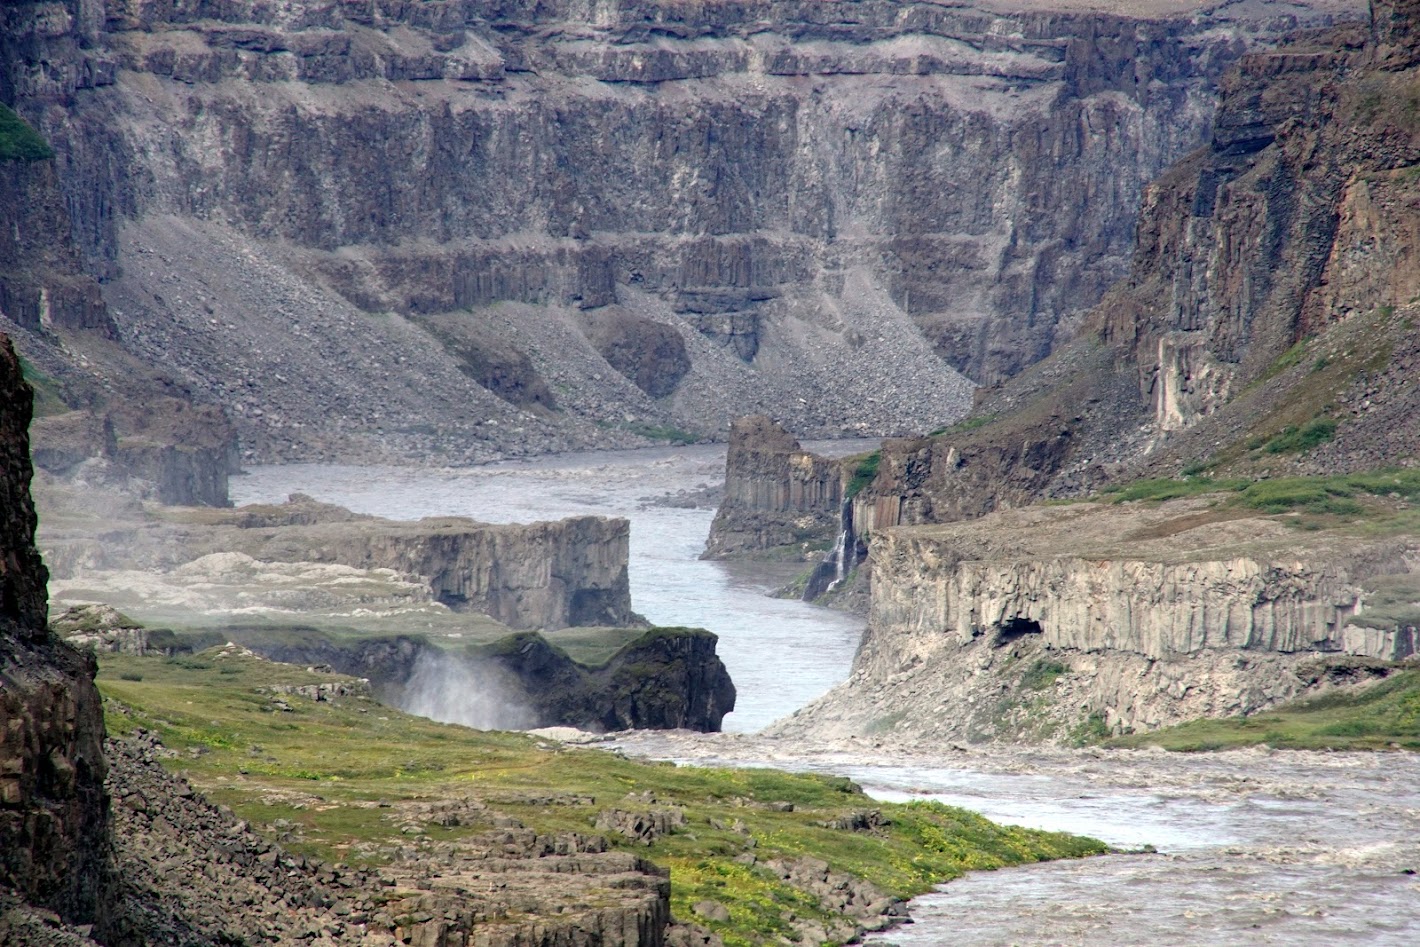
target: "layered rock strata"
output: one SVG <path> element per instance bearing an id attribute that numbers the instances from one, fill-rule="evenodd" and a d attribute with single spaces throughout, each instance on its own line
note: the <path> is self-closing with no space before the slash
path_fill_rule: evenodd
<path id="1" fill-rule="evenodd" d="M 1370 541 L 1334 534 L 1305 534 L 1275 520 L 1218 511 L 1203 501 L 1175 501 L 1156 508 L 1083 504 L 997 513 L 971 523 L 893 528 L 876 533 L 871 548 L 872 602 L 869 628 L 848 683 L 780 726 L 781 733 L 931 735 L 960 739 L 1040 739 L 1070 741 L 1094 716 L 1111 730 L 1151 729 L 1199 716 L 1256 712 L 1333 682 L 1328 663 L 1395 661 L 1420 652 L 1420 628 L 1413 624 L 1369 621 L 1368 610 L 1392 577 L 1411 576 L 1420 568 L 1420 544 L 1412 539 Z"/>
<path id="2" fill-rule="evenodd" d="M 879 477 L 862 498 L 877 505 L 881 525 L 944 522 L 1051 496 L 1077 496 L 1110 482 L 1205 469 L 1216 475 L 1328 474 L 1415 463 L 1420 389 L 1410 382 L 1420 361 L 1420 334 L 1415 331 L 1420 271 L 1415 257 L 1416 179 L 1410 170 L 1420 161 L 1420 129 L 1404 102 L 1416 80 L 1415 9 L 1411 3 L 1377 2 L 1370 24 L 1306 34 L 1277 49 L 1246 54 L 1224 80 L 1210 143 L 1173 166 L 1144 192 L 1132 269 L 1087 318 L 1085 336 L 1006 384 L 979 393 L 975 429 L 958 428 L 938 438 L 891 442 Z M 1307 429 L 1314 440 L 1289 446 L 1280 436 Z"/>
<path id="3" fill-rule="evenodd" d="M 1124 268 L 1142 184 L 1207 134 L 1218 76 L 1244 50 L 1302 25 L 1358 14 L 1356 3 L 1311 0 L 1169 8 L 1145 17 L 1111 11 L 892 3 L 606 4 L 590 15 L 577 3 L 514 9 L 468 0 L 428 5 L 227 4 L 190 10 L 143 2 L 105 16 L 89 4 L 7 5 L 0 93 L 53 141 L 77 246 L 89 272 L 99 275 L 124 348 L 166 366 L 206 398 L 234 406 L 245 445 L 257 457 L 495 453 L 595 443 L 670 424 L 713 435 L 746 410 L 771 411 L 806 433 L 928 430 L 964 411 L 969 386 L 948 365 L 984 382 L 1008 376 L 1054 349 Z M 447 350 L 420 326 L 442 316 L 484 327 Z M 654 329 L 656 345 L 619 345 L 605 324 L 625 320 Z M 527 410 L 526 393 L 547 391 L 564 420 Z"/>
<path id="4" fill-rule="evenodd" d="M 562 628 L 572 626 L 626 626 L 644 622 L 631 608 L 628 572 L 629 524 L 625 519 L 587 516 L 523 525 L 491 525 L 456 516 L 401 522 L 365 516 L 298 496 L 284 505 L 172 514 L 165 522 L 125 511 L 138 519 L 106 525 L 104 535 L 97 538 L 88 522 L 71 531 L 57 530 L 45 538 L 58 575 L 71 580 L 95 571 L 147 569 L 172 570 L 213 555 L 287 564 L 335 564 L 369 572 L 390 570 L 387 595 L 409 596 L 398 588 L 398 577 L 419 576 L 434 600 L 454 610 L 483 614 L 510 628 Z"/>

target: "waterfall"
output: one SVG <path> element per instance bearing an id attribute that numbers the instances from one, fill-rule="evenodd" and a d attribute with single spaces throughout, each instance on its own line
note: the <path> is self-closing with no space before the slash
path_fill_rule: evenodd
<path id="1" fill-rule="evenodd" d="M 840 509 L 840 530 L 833 547 L 816 568 L 806 584 L 802 597 L 803 601 L 811 601 L 834 590 L 852 570 L 857 563 L 857 540 L 853 526 L 852 499 L 844 499 Z"/>

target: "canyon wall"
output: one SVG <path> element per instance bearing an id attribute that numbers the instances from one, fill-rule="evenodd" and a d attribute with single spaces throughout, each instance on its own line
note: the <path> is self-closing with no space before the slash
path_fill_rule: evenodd
<path id="1" fill-rule="evenodd" d="M 712 435 L 748 410 L 768 411 L 806 434 L 929 430 L 966 410 L 969 384 L 1006 378 L 1052 351 L 1126 267 L 1142 185 L 1208 134 L 1218 76 L 1245 50 L 1304 25 L 1358 15 L 1357 4 L 1330 0 L 1170 7 L 1149 18 L 1101 11 L 887 2 L 551 3 L 528 8 L 478 0 L 409 4 L 66 2 L 8 4 L 1 94 L 53 141 L 77 250 L 100 279 L 123 347 L 232 410 L 253 458 L 445 453 L 464 457 L 612 442 L 669 424 Z"/>
<path id="2" fill-rule="evenodd" d="M 890 738 L 1069 742 L 1104 733 L 1153 729 L 1202 716 L 1249 714 L 1332 686 L 1366 680 L 1420 651 L 1420 625 L 1396 619 L 1378 605 L 1395 585 L 1420 595 L 1420 541 L 1410 537 L 1370 540 L 1303 532 L 1278 521 L 1239 512 L 1221 514 L 1200 500 L 1181 500 L 1151 507 L 1078 504 L 1001 512 L 950 525 L 899 527 L 879 531 L 871 542 L 872 600 L 869 626 L 848 682 L 776 727 L 777 733 Z"/>
<path id="3" fill-rule="evenodd" d="M 1111 483 L 1188 471 L 1255 477 L 1352 471 L 1415 463 L 1420 391 L 1412 382 L 1420 357 L 1420 334 L 1414 330 L 1420 284 L 1414 166 L 1420 161 L 1420 122 L 1416 122 L 1417 53 L 1412 4 L 1377 2 L 1372 22 L 1301 35 L 1279 48 L 1245 54 L 1225 77 L 1209 144 L 1187 156 L 1145 188 L 1131 270 L 1086 318 L 1083 336 L 1006 383 L 979 391 L 973 420 L 931 440 L 890 442 L 878 478 L 862 499 L 881 506 L 881 525 L 948 521 L 1053 496 L 1078 496 Z M 1289 449 L 1277 437 L 1308 427 L 1319 433 L 1315 442 Z"/>
<path id="4" fill-rule="evenodd" d="M 264 561 L 331 562 L 363 569 L 386 568 L 426 578 L 436 599 L 452 608 L 483 613 L 512 628 L 560 628 L 572 626 L 622 626 L 643 621 L 631 609 L 628 573 L 629 523 L 625 519 L 587 516 L 523 525 L 488 525 L 461 518 L 426 519 L 412 524 L 361 518 L 345 524 L 240 530 L 205 539 L 208 545 L 245 552 Z"/>
<path id="5" fill-rule="evenodd" d="M 75 925 L 103 922 L 107 909 L 104 890 L 108 844 L 108 800 L 104 790 L 103 721 L 99 695 L 93 683 L 95 663 L 57 640 L 47 630 L 46 572 L 34 545 L 36 518 L 29 494 L 31 472 L 26 431 L 30 417 L 31 394 L 9 341 L 0 336 L 0 887 L 12 889 L 27 903 L 52 911 Z"/>

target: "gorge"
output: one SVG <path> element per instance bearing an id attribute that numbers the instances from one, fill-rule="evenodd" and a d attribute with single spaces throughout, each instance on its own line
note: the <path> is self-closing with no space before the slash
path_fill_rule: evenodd
<path id="1" fill-rule="evenodd" d="M 706 947 L 849 942 L 903 922 L 905 900 L 970 870 L 1003 870 L 950 888 L 918 941 L 1116 943 L 1142 935 L 1163 944 L 1413 942 L 1420 625 L 1420 278 L 1415 263 L 1420 143 L 1420 4 L 1416 0 L 1017 4 L 995 0 L 614 0 L 610 2 L 17 0 L 0 11 L 0 332 L 0 487 L 0 946 L 250 942 L 508 947 Z"/>

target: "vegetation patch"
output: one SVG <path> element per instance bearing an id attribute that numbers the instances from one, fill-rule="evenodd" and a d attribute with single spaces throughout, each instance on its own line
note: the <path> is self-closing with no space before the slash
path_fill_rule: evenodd
<path id="1" fill-rule="evenodd" d="M 881 449 L 870 453 L 858 459 L 851 479 L 846 490 L 846 496 L 849 500 L 864 490 L 876 478 L 882 458 Z"/>
<path id="2" fill-rule="evenodd" d="M 937 437 L 947 435 L 960 435 L 984 427 L 997 419 L 999 415 L 993 413 L 989 414 L 972 416 L 947 427 L 939 428 L 929 433 L 928 437 Z"/>
<path id="3" fill-rule="evenodd" d="M 1020 683 L 1021 687 L 1030 690 L 1043 690 L 1053 685 L 1058 678 L 1068 673 L 1069 668 L 1058 662 L 1045 659 L 1040 659 L 1031 665 L 1022 676 Z"/>
<path id="4" fill-rule="evenodd" d="M 1388 748 L 1420 749 L 1420 669 L 1400 670 L 1382 681 L 1363 688 L 1340 689 L 1250 717 L 1205 719 L 1150 733 L 1120 737 L 1109 741 L 1110 745 L 1136 747 L 1153 745 L 1176 751 L 1216 750 L 1264 744 L 1285 749 L 1371 750 Z"/>
<path id="5" fill-rule="evenodd" d="M 1301 453 L 1334 439 L 1338 422 L 1329 418 L 1317 418 L 1300 427 L 1290 425 L 1263 444 L 1262 449 L 1268 453 L 1276 454 L 1289 453 Z"/>
<path id="6" fill-rule="evenodd" d="M 707 922 L 732 947 L 792 939 L 795 920 L 837 918 L 817 896 L 788 884 L 758 862 L 813 856 L 896 897 L 910 897 L 970 870 L 1102 853 L 1108 848 L 1094 839 L 995 825 L 973 813 L 936 804 L 893 805 L 869 800 L 849 779 L 765 770 L 716 769 L 636 762 L 610 753 L 550 743 L 525 734 L 476 731 L 403 714 L 362 695 L 313 700 L 294 693 L 270 693 L 272 685 L 332 682 L 342 678 L 229 652 L 212 651 L 174 659 L 104 654 L 98 679 L 110 732 L 119 736 L 141 727 L 156 732 L 177 757 L 167 764 L 183 771 L 196 786 L 258 829 L 294 851 L 352 865 L 379 865 L 409 851 L 489 830 L 489 826 L 424 824 L 411 836 L 403 808 L 434 800 L 473 798 L 541 833 L 592 832 L 599 812 L 633 794 L 662 806 L 684 806 L 687 826 L 645 844 L 613 834 L 609 842 L 670 868 L 675 916 L 691 919 L 691 904 L 711 899 L 729 907 L 729 920 Z M 827 827 L 867 807 L 880 810 L 887 820 L 881 831 L 866 833 Z"/>
<path id="7" fill-rule="evenodd" d="M 31 161 L 46 160 L 54 157 L 54 151 L 43 138 L 12 110 L 0 104 L 0 160 L 12 160 Z"/>
<path id="8" fill-rule="evenodd" d="M 1396 518 L 1396 503 L 1405 504 L 1420 498 L 1420 470 L 1389 469 L 1346 475 L 1289 477 L 1259 480 L 1198 477 L 1140 480 L 1109 492 L 1114 502 L 1157 501 L 1219 493 L 1219 500 L 1237 508 L 1269 514 L 1308 513 L 1350 518 L 1373 516 Z"/>

